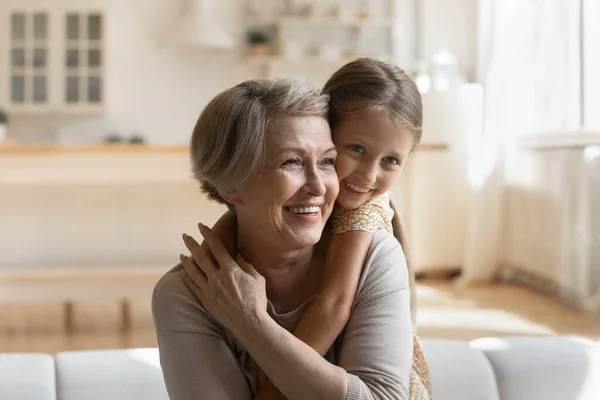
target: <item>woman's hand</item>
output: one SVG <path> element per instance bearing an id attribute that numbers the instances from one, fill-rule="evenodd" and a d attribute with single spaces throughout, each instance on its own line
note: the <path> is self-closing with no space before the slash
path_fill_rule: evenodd
<path id="1" fill-rule="evenodd" d="M 266 316 L 267 302 L 265 280 L 254 268 L 251 264 L 247 263 L 239 253 L 235 262 L 231 257 L 222 243 L 210 229 L 202 224 L 198 224 L 199 229 L 210 249 L 217 263 L 204 251 L 195 239 L 185 234 L 183 236 L 184 243 L 191 253 L 191 257 L 180 256 L 185 273 L 183 278 L 187 286 L 202 303 L 205 308 L 216 320 L 234 333 L 243 331 L 247 324 L 257 325 Z"/>

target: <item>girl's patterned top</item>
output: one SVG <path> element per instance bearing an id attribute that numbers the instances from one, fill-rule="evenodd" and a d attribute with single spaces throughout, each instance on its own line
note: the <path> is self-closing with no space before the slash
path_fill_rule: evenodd
<path id="1" fill-rule="evenodd" d="M 369 200 L 358 208 L 353 210 L 344 209 L 338 205 L 335 208 L 331 219 L 332 223 L 332 232 L 335 234 L 340 234 L 351 231 L 366 231 L 373 234 L 380 229 L 384 229 L 393 234 L 393 228 L 392 223 L 394 212 L 391 207 L 388 193 Z M 413 361 L 412 371 L 410 379 L 410 400 L 428 400 L 432 399 L 432 392 L 428 365 L 418 336 L 414 333 L 413 338 L 414 342 Z"/>
<path id="2" fill-rule="evenodd" d="M 394 213 L 390 205 L 390 201 L 389 194 L 385 193 L 366 202 L 356 209 L 352 210 L 344 209 L 337 204 L 333 212 L 332 219 L 332 233 L 339 234 L 351 231 L 366 231 L 373 234 L 380 229 L 384 229 L 393 234 L 392 221 Z"/>

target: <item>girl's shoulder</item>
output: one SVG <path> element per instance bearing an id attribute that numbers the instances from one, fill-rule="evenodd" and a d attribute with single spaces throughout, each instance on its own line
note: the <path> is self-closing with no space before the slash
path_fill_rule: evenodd
<path id="1" fill-rule="evenodd" d="M 373 234 L 379 230 L 383 229 L 389 232 L 393 232 L 392 223 L 394 212 L 390 205 L 390 201 L 389 194 L 385 193 L 366 202 L 358 208 L 351 210 L 345 209 L 336 204 L 331 220 L 332 224 L 332 233 L 339 234 L 351 231 L 366 231 Z"/>

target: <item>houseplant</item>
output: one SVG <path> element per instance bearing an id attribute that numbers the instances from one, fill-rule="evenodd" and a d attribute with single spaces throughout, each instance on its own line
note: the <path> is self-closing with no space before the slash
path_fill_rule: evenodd
<path id="1" fill-rule="evenodd" d="M 263 56 L 269 54 L 269 43 L 270 39 L 269 35 L 266 31 L 257 29 L 253 29 L 248 31 L 247 36 L 247 41 L 249 45 L 249 51 L 252 56 Z"/>
<path id="2" fill-rule="evenodd" d="M 0 110 L 0 142 L 4 141 L 6 136 L 6 132 L 8 123 L 8 117 L 6 113 L 1 109 Z"/>

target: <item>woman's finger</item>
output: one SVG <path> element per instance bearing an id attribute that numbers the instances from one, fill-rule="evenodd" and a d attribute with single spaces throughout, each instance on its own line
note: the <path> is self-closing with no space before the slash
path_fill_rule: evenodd
<path id="1" fill-rule="evenodd" d="M 184 233 L 182 236 L 184 243 L 189 250 L 197 265 L 204 273 L 207 277 L 212 275 L 216 270 L 217 268 L 211 259 L 194 238 Z"/>
<path id="2" fill-rule="evenodd" d="M 201 301 L 202 303 L 203 299 L 203 292 L 201 288 L 193 282 L 191 278 L 185 273 L 182 273 L 182 278 L 185 284 L 195 297 Z"/>
<path id="3" fill-rule="evenodd" d="M 220 267 L 226 269 L 231 269 L 235 264 L 233 260 L 223 244 L 219 238 L 213 233 L 211 229 L 204 225 L 200 223 L 198 225 L 200 232 L 209 246 Z"/>
<path id="4" fill-rule="evenodd" d="M 181 254 L 180 257 L 181 263 L 186 274 L 193 281 L 198 285 L 201 286 L 206 284 L 207 278 L 203 271 L 197 265 L 193 258 L 187 257 Z"/>
<path id="5" fill-rule="evenodd" d="M 240 267 L 242 269 L 247 273 L 255 278 L 262 276 L 256 271 L 256 270 L 251 263 L 248 263 L 243 256 L 239 253 L 238 252 L 236 259 L 236 261 Z"/>

